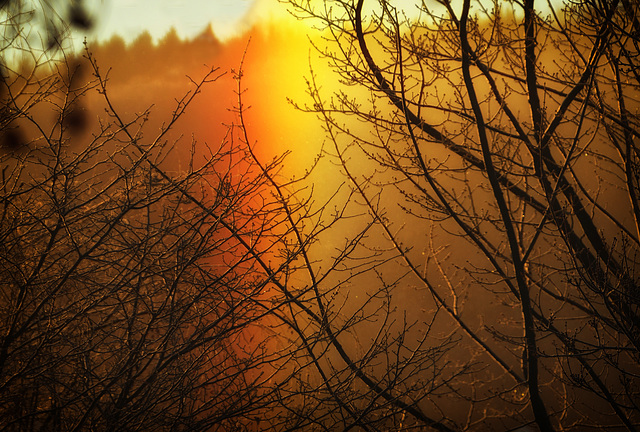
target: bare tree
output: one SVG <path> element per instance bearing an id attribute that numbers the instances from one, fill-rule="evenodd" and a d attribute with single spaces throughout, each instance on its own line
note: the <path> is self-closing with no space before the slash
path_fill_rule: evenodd
<path id="1" fill-rule="evenodd" d="M 70 430 L 258 430 L 316 428 L 330 429 L 348 419 L 360 425 L 360 411 L 350 405 L 368 403 L 342 377 L 356 373 L 371 386 L 369 400 L 381 392 L 392 407 L 396 405 L 389 393 L 376 387 L 362 372 L 366 366 L 353 364 L 339 335 L 378 313 L 362 305 L 360 314 L 342 323 L 340 311 L 328 309 L 341 284 L 332 285 L 353 247 L 349 245 L 324 273 L 309 252 L 336 223 L 349 220 L 342 210 L 313 203 L 301 180 L 285 182 L 278 172 L 282 157 L 265 164 L 257 159 L 244 122 L 242 72 L 237 72 L 239 125 L 231 127 L 225 141 L 218 145 L 174 140 L 172 131 L 202 87 L 215 82 L 221 73 L 214 68 L 183 97 L 157 134 L 148 126 L 151 110 L 124 117 L 111 103 L 107 77 L 88 50 L 84 60 L 29 47 L 19 62 L 6 62 L 1 88 L 3 116 L 0 123 L 2 179 L 0 231 L 0 429 L 13 431 Z M 82 108 L 88 92 L 102 94 L 104 113 L 95 127 Z M 336 369 L 330 364 L 336 353 L 349 367 Z M 375 293 L 376 299 L 388 296 L 388 286 Z"/>
<path id="2" fill-rule="evenodd" d="M 20 144 L 1 148 L 2 186 L 0 201 L 0 429 L 12 431 L 89 430 L 245 430 L 259 427 L 259 419 L 275 398 L 272 384 L 289 351 L 272 342 L 273 337 L 265 329 L 271 315 L 281 306 L 266 295 L 275 272 L 267 273 L 267 260 L 281 236 L 274 233 L 272 204 L 269 195 L 260 198 L 268 186 L 265 175 L 273 175 L 279 160 L 258 170 L 232 128 L 222 144 L 175 141 L 170 132 L 202 87 L 216 81 L 222 73 L 214 68 L 176 103 L 175 110 L 156 135 L 146 127 L 149 110 L 128 118 L 121 116 L 109 100 L 107 80 L 88 50 L 84 63 L 63 57 L 24 63 L 8 71 L 2 84 L 3 114 L 0 130 L 5 142 Z M 88 91 L 102 94 L 105 113 L 96 130 L 86 131 L 76 108 Z M 89 81 L 78 78 L 81 65 L 92 72 Z"/>
<path id="3" fill-rule="evenodd" d="M 316 233 L 315 238 L 333 239 L 334 254 L 311 244 L 302 255 L 315 306 L 299 306 L 315 330 L 299 329 L 319 377 L 302 403 L 307 418 L 315 418 L 319 428 L 408 429 L 460 430 L 473 429 L 505 430 L 534 425 L 541 430 L 602 428 L 636 430 L 640 421 L 638 254 L 639 250 L 638 157 L 639 34 L 638 5 L 627 1 L 600 1 L 536 5 L 532 2 L 416 3 L 418 14 L 406 15 L 389 1 L 359 1 L 291 2 L 300 17 L 312 17 L 321 27 L 316 45 L 338 73 L 342 89 L 328 96 L 313 76 L 308 85 L 313 103 L 305 108 L 323 119 L 329 142 L 324 155 L 338 164 L 351 189 L 335 197 L 341 204 L 332 233 Z M 294 229 L 301 248 L 307 240 Z"/>
<path id="4" fill-rule="evenodd" d="M 309 81 L 310 110 L 323 120 L 328 139 L 322 156 L 305 177 L 287 181 L 279 172 L 283 157 L 264 164 L 254 153 L 254 138 L 246 126 L 241 68 L 237 73 L 237 121 L 220 147 L 195 142 L 184 152 L 170 133 L 199 89 L 217 77 L 215 69 L 182 100 L 156 136 L 145 127 L 149 112 L 125 119 L 110 103 L 106 79 L 90 54 L 91 84 L 76 79 L 74 62 L 39 64 L 37 55 L 25 68 L 5 74 L 0 128 L 6 142 L 2 158 L 0 398 L 0 423 L 6 430 L 517 430 L 637 429 L 639 423 L 638 222 L 638 10 L 632 1 L 565 4 L 562 10 L 512 2 L 417 5 L 420 15 L 405 15 L 389 1 L 292 2 L 298 13 L 324 25 L 317 45 L 333 65 L 343 87 L 329 96 L 313 75 Z M 92 87 L 103 95 L 107 114 L 95 132 L 86 133 L 76 107 Z M 318 188 L 338 184 L 329 194 Z"/>

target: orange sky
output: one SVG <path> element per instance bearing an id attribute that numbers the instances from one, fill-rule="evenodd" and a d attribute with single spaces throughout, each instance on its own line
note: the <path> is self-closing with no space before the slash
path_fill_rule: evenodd
<path id="1" fill-rule="evenodd" d="M 287 101 L 288 97 L 304 105 L 308 100 L 304 77 L 309 75 L 309 60 L 318 72 L 326 73 L 323 63 L 308 41 L 306 24 L 280 17 L 255 26 L 243 36 L 221 42 L 207 30 L 192 41 L 182 41 L 175 33 L 167 35 L 156 45 L 147 34 L 128 44 L 118 37 L 99 44 L 89 45 L 103 73 L 110 68 L 109 92 L 115 106 L 128 117 L 153 105 L 149 128 L 156 131 L 162 119 L 166 119 L 175 104 L 174 100 L 191 88 L 187 75 L 196 80 L 202 77 L 207 70 L 205 65 L 219 67 L 224 76 L 206 88 L 196 100 L 178 126 L 177 132 L 185 136 L 187 145 L 192 134 L 198 140 L 214 144 L 223 139 L 226 130 L 223 124 L 238 123 L 238 118 L 230 109 L 238 104 L 235 92 L 237 84 L 232 77 L 232 70 L 239 69 L 243 53 L 246 49 L 242 86 L 246 89 L 244 104 L 251 106 L 246 114 L 249 136 L 261 156 L 267 161 L 286 151 L 293 152 L 287 160 L 287 174 L 298 174 L 308 167 L 319 149 L 325 135 L 314 115 L 298 112 Z"/>

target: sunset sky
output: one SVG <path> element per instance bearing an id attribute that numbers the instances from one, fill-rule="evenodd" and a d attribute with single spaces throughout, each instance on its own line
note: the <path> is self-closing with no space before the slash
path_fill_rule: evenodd
<path id="1" fill-rule="evenodd" d="M 186 137 L 193 136 L 201 142 L 216 143 L 224 138 L 227 125 L 240 120 L 230 111 L 237 104 L 236 87 L 232 71 L 239 69 L 245 50 L 243 72 L 244 105 L 250 107 L 246 113 L 249 138 L 266 161 L 285 152 L 291 152 L 286 163 L 286 175 L 299 175 L 309 167 L 320 150 L 325 135 L 315 115 L 296 111 L 287 100 L 294 100 L 302 106 L 310 100 L 306 92 L 305 77 L 310 76 L 310 64 L 316 74 L 324 74 L 323 85 L 326 90 L 332 89 L 326 63 L 311 46 L 307 37 L 311 30 L 307 22 L 294 19 L 287 11 L 285 5 L 275 0 L 218 0 L 214 1 L 148 0 L 111 0 L 103 3 L 94 13 L 97 18 L 96 26 L 89 35 L 76 34 L 76 39 L 87 37 L 90 47 L 103 71 L 110 68 L 110 93 L 116 104 L 127 115 L 133 115 L 153 105 L 152 122 L 160 122 L 168 116 L 175 100 L 190 89 L 189 77 L 196 79 L 204 74 L 208 67 L 217 67 L 224 76 L 207 87 L 196 100 L 179 125 L 176 133 Z M 154 44 L 151 57 L 145 57 L 144 41 L 139 36 L 149 33 Z M 189 42 L 209 30 L 214 37 L 199 44 Z M 173 27 L 179 37 L 169 44 L 165 37 Z"/>
<path id="2" fill-rule="evenodd" d="M 108 39 L 115 33 L 130 41 L 144 31 L 148 31 L 155 40 L 161 38 L 172 26 L 176 29 L 179 36 L 185 38 L 194 37 L 210 24 L 216 37 L 223 40 L 238 36 L 245 32 L 258 21 L 266 21 L 276 16 L 282 19 L 287 17 L 285 5 L 275 0 L 108 0 L 94 6 L 93 13 L 98 19 L 93 36 L 100 40 Z"/>
<path id="3" fill-rule="evenodd" d="M 177 132 L 210 143 L 219 142 L 225 135 L 226 125 L 237 122 L 230 111 L 237 103 L 232 71 L 237 70 L 246 51 L 243 73 L 244 104 L 251 107 L 246 114 L 249 137 L 266 161 L 284 153 L 290 153 L 283 168 L 287 175 L 298 176 L 306 172 L 318 155 L 326 137 L 321 124 L 315 115 L 296 110 L 288 100 L 294 100 L 300 107 L 310 103 L 305 80 L 311 76 L 311 68 L 321 85 L 325 99 L 339 89 L 355 97 L 367 99 L 369 95 L 353 87 L 339 86 L 337 74 L 327 68 L 327 61 L 312 47 L 310 40 L 320 41 L 322 36 L 313 21 L 296 19 L 289 11 L 292 6 L 278 0 L 104 0 L 94 3 L 90 13 L 95 19 L 95 25 L 88 34 L 77 31 L 73 36 L 76 45 L 81 48 L 81 42 L 86 37 L 103 69 L 112 68 L 110 75 L 110 91 L 123 111 L 132 114 L 154 105 L 152 114 L 160 120 L 169 114 L 173 101 L 190 89 L 189 77 L 197 78 L 207 72 L 203 65 L 219 67 L 226 75 L 207 89 L 196 101 Z M 157 53 L 153 65 L 145 65 L 144 57 L 139 51 L 145 34 L 149 35 Z M 212 35 L 218 45 L 207 50 L 190 45 L 190 40 L 206 34 Z M 331 166 L 315 171 L 322 180 L 318 182 L 327 190 L 332 189 L 329 180 L 338 181 L 339 177 L 326 171 L 336 167 Z M 408 0 L 396 0 L 392 4 L 408 16 L 416 17 L 416 3 Z M 167 34 L 173 29 L 178 39 L 171 42 L 181 47 L 165 47 Z M 117 40 L 125 46 L 119 48 L 113 42 Z M 369 2 L 365 6 L 373 7 L 376 2 Z"/>
<path id="4" fill-rule="evenodd" d="M 115 33 L 121 35 L 127 40 L 131 40 L 140 33 L 148 30 L 154 38 L 161 38 L 169 28 L 175 27 L 180 37 L 192 37 L 201 32 L 203 28 L 211 24 L 217 36 L 222 39 L 237 35 L 244 27 L 243 21 L 247 16 L 254 2 L 253 0 L 218 0 L 214 1 L 198 0 L 194 1 L 178 0 L 112 0 L 101 4 L 96 12 L 99 18 L 95 34 L 101 39 Z"/>

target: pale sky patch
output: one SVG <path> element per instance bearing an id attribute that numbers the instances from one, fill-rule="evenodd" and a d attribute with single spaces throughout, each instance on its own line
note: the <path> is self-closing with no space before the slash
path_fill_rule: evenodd
<path id="1" fill-rule="evenodd" d="M 244 30 L 247 15 L 256 0 L 104 0 L 92 10 L 97 18 L 97 24 L 89 37 L 93 39 L 106 40 L 117 34 L 130 42 L 145 31 L 149 32 L 155 41 L 160 40 L 173 26 L 181 38 L 191 38 L 201 33 L 210 24 L 214 33 L 219 39 L 225 40 L 236 36 Z"/>

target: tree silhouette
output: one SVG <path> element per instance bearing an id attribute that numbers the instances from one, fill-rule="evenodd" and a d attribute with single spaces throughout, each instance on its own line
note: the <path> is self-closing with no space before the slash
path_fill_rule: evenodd
<path id="1" fill-rule="evenodd" d="M 330 331 L 349 321 L 349 316 L 321 322 L 329 343 L 341 355 L 347 366 L 332 362 L 323 376 L 327 398 L 344 403 L 343 426 L 369 428 L 485 429 L 504 430 L 535 424 L 540 430 L 600 428 L 636 430 L 640 420 L 638 401 L 639 326 L 638 257 L 639 246 L 638 175 L 638 5 L 627 1 L 599 1 L 544 5 L 545 13 L 531 2 L 416 3 L 419 18 L 410 18 L 388 1 L 293 2 L 297 16 L 314 18 L 322 28 L 323 41 L 316 44 L 338 73 L 342 89 L 328 96 L 314 76 L 308 86 L 314 104 L 301 108 L 316 113 L 324 122 L 329 142 L 325 155 L 336 162 L 349 182 L 351 197 L 343 213 L 360 213 L 368 234 L 350 235 L 336 254 L 345 268 L 331 268 L 346 276 L 333 290 L 349 291 L 348 301 L 338 295 L 323 307 L 330 312 L 341 300 L 350 306 L 356 292 L 369 297 L 367 322 L 348 327 L 354 333 L 371 336 L 359 339 L 360 350 L 343 356 Z M 347 402 L 330 390 L 350 382 Z M 395 301 L 409 286 L 416 289 L 407 299 Z"/>
<path id="2" fill-rule="evenodd" d="M 234 72 L 237 88 L 236 118 L 221 144 L 175 141 L 171 132 L 198 92 L 222 74 L 215 68 L 181 98 L 158 132 L 149 126 L 150 110 L 135 114 L 118 112 L 110 98 L 107 78 L 89 51 L 83 67 L 71 57 L 13 68 L 2 81 L 3 113 L 0 129 L 6 143 L 3 148 L 0 233 L 0 428 L 7 430 L 581 430 L 589 429 L 636 430 L 640 423 L 639 386 L 638 201 L 638 6 L 628 1 L 571 3 L 544 13 L 531 2 L 508 2 L 420 5 L 420 18 L 406 17 L 388 1 L 293 2 L 299 16 L 311 17 L 324 26 L 317 46 L 334 67 L 342 87 L 327 95 L 316 75 L 309 79 L 310 110 L 322 119 L 328 138 L 322 155 L 304 177 L 288 181 L 279 170 L 286 160 L 260 161 L 247 121 L 242 66 Z M 84 131 L 75 119 L 85 93 L 98 90 L 105 109 L 94 131 Z"/>
<path id="3" fill-rule="evenodd" d="M 281 307 L 275 298 L 266 300 L 265 294 L 276 272 L 266 273 L 268 246 L 280 240 L 271 225 L 275 216 L 268 199 L 259 198 L 268 186 L 264 175 L 275 175 L 274 166 L 262 166 L 258 172 L 248 156 L 248 148 L 238 145 L 233 130 L 221 144 L 175 142 L 169 138 L 171 130 L 203 86 L 212 84 L 223 74 L 215 68 L 192 86 L 157 133 L 146 127 L 150 111 L 124 116 L 114 109 L 107 86 L 94 57 L 88 52 L 82 69 L 91 71 L 91 77 L 77 78 L 80 63 L 69 58 L 8 75 L 2 83 L 6 109 L 13 117 L 0 128 L 2 134 L 15 129 L 22 134 L 21 150 L 2 148 L 2 191 L 0 199 L 0 429 L 12 431 L 59 430 L 245 430 L 258 423 L 261 411 L 273 406 L 276 395 L 271 384 L 289 351 L 272 344 L 273 335 L 264 331 L 273 312 Z M 91 134 L 79 133 L 67 119 L 88 92 L 100 92 L 105 108 L 98 126 Z"/>

